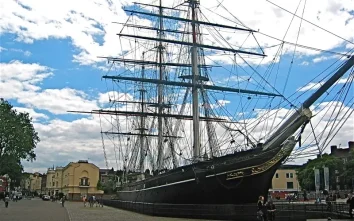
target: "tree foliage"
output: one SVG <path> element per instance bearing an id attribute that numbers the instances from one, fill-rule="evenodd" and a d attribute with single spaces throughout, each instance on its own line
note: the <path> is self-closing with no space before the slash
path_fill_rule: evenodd
<path id="1" fill-rule="evenodd" d="M 347 157 L 347 162 L 345 164 L 345 170 L 343 172 L 343 176 L 345 184 L 350 187 L 354 188 L 354 154 L 354 149 L 352 149 L 349 154 L 348 159 Z"/>
<path id="2" fill-rule="evenodd" d="M 32 123 L 32 119 L 28 113 L 20 113 L 13 109 L 13 106 L 8 102 L 6 100 L 0 99 L 0 174 L 4 174 L 6 173 L 12 176 L 16 176 L 17 172 L 22 170 L 21 160 L 25 159 L 29 161 L 35 160 L 36 156 L 34 150 L 37 144 L 40 140 L 37 133 L 34 128 Z"/>
<path id="3" fill-rule="evenodd" d="M 100 180 L 98 180 L 97 185 L 97 189 L 99 190 L 103 190 L 103 188 L 102 184 Z"/>
<path id="4" fill-rule="evenodd" d="M 8 174 L 12 181 L 14 181 L 18 187 L 18 185 L 22 177 L 22 174 L 23 168 L 21 164 L 20 160 L 13 158 L 15 157 L 9 156 L 5 159 L 6 160 L 0 161 L 0 174 Z"/>
<path id="5" fill-rule="evenodd" d="M 300 186 L 305 190 L 315 190 L 315 182 L 314 169 L 320 169 L 321 181 L 320 185 L 320 189 L 324 190 L 323 169 L 321 169 L 325 166 L 329 168 L 329 174 L 330 188 L 335 190 L 336 186 L 336 176 L 335 171 L 337 170 L 339 174 L 343 174 L 343 170 L 344 166 L 342 160 L 334 156 L 326 154 L 322 155 L 323 156 L 312 160 L 310 160 L 302 167 L 297 170 L 297 175 L 299 182 Z"/>

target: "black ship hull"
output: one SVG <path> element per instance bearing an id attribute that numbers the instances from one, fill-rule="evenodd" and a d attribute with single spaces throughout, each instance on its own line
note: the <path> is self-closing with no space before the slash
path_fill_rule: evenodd
<path id="1" fill-rule="evenodd" d="M 280 147 L 268 151 L 264 151 L 260 148 L 252 150 L 241 152 L 186 166 L 178 168 L 162 174 L 137 182 L 127 184 L 118 191 L 118 196 L 119 200 L 136 202 L 157 203 L 184 204 L 234 204 L 255 203 L 260 195 L 267 197 L 268 191 L 270 187 L 272 178 L 276 170 L 284 159 L 289 155 L 290 151 Z"/>

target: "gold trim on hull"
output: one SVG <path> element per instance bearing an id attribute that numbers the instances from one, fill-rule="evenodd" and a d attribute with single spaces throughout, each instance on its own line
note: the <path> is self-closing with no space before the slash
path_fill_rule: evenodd
<path id="1" fill-rule="evenodd" d="M 262 173 L 268 170 L 277 163 L 284 157 L 290 153 L 288 149 L 286 148 L 282 148 L 272 159 L 262 164 L 246 168 L 239 169 L 226 174 L 226 180 L 230 180 L 240 178 L 258 174 Z"/>

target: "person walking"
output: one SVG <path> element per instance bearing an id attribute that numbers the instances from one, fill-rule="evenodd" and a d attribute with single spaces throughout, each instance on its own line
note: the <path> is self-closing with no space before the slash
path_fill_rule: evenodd
<path id="1" fill-rule="evenodd" d="M 61 198 L 61 203 L 63 208 L 64 207 L 65 199 L 66 201 L 66 196 L 65 195 Z"/>
<path id="2" fill-rule="evenodd" d="M 348 194 L 347 204 L 349 204 L 349 214 L 351 219 L 353 219 L 353 215 L 354 203 L 354 196 L 353 198 L 352 194 Z"/>
<path id="3" fill-rule="evenodd" d="M 88 202 L 89 200 L 89 203 L 90 207 L 93 207 L 93 196 L 90 196 Z"/>
<path id="4" fill-rule="evenodd" d="M 257 213 L 257 219 L 261 221 L 267 221 L 266 211 L 266 207 L 264 203 L 264 198 L 263 196 L 259 196 L 259 199 L 257 203 L 258 210 Z"/>
<path id="5" fill-rule="evenodd" d="M 10 197 L 8 193 L 6 193 L 5 196 L 4 200 L 5 204 L 5 206 L 7 209 L 9 204 L 10 198 Z"/>
<path id="6" fill-rule="evenodd" d="M 271 200 L 269 201 L 268 201 L 267 205 L 267 209 L 268 217 L 267 215 L 268 221 L 275 221 L 275 214 L 276 208 L 272 200 Z"/>
<path id="7" fill-rule="evenodd" d="M 87 199 L 85 195 L 84 195 L 82 199 L 84 204 L 84 207 L 86 207 L 86 203 Z"/>

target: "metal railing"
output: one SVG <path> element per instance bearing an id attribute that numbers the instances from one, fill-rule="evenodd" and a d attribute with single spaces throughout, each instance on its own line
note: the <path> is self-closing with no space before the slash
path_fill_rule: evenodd
<path id="1" fill-rule="evenodd" d="M 222 220 L 231 220 L 229 219 L 249 221 L 256 220 L 257 207 L 255 204 L 235 205 L 228 204 L 224 205 L 208 205 L 186 204 L 160 204 L 152 203 L 134 202 L 104 199 L 103 202 L 104 205 L 150 215 L 155 216 L 190 218 L 215 219 Z M 285 220 L 289 221 L 292 220 L 300 221 L 308 219 L 333 218 L 345 218 L 349 217 L 349 208 L 347 204 L 343 203 L 333 203 L 330 207 L 325 204 L 292 203 L 277 203 L 275 215 L 277 221 Z"/>

